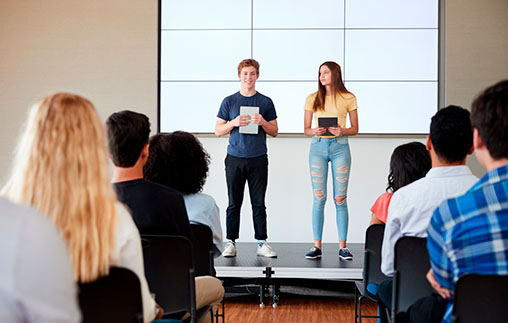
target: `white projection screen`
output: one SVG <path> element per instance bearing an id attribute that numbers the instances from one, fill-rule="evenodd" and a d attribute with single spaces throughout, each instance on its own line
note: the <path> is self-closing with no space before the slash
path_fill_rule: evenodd
<path id="1" fill-rule="evenodd" d="M 158 127 L 160 132 L 183 130 L 194 133 L 213 133 L 218 110 L 223 98 L 239 90 L 240 86 L 237 75 L 237 65 L 244 58 L 254 58 L 260 62 L 260 76 L 256 84 L 257 91 L 272 98 L 278 115 L 279 133 L 303 134 L 303 108 L 306 96 L 316 91 L 319 64 L 332 59 L 341 65 L 346 86 L 357 98 L 361 134 L 427 134 L 430 117 L 438 110 L 439 82 L 439 0 L 184 0 L 159 0 L 159 110 Z"/>

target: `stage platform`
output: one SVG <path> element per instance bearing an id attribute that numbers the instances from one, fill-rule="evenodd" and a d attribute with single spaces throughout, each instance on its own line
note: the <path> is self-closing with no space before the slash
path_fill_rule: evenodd
<path id="1" fill-rule="evenodd" d="M 237 243 L 237 256 L 228 258 L 221 257 L 215 259 L 216 276 L 222 280 L 226 288 L 247 284 L 253 284 L 259 286 L 260 307 L 264 305 L 268 299 L 272 298 L 272 306 L 276 307 L 280 297 L 280 286 L 290 285 L 295 286 L 311 280 L 314 286 L 329 285 L 333 290 L 336 282 L 362 280 L 364 252 L 364 244 L 352 243 L 347 245 L 353 255 L 353 260 L 341 260 L 338 255 L 338 244 L 334 243 L 323 244 L 323 254 L 321 258 L 315 259 L 306 259 L 305 255 L 313 245 L 309 243 L 269 243 L 278 254 L 278 258 L 268 258 L 256 256 L 257 243 L 252 243 Z"/>
<path id="2" fill-rule="evenodd" d="M 237 243 L 238 256 L 229 258 L 221 257 L 215 259 L 215 268 L 217 273 L 217 277 L 240 278 L 265 278 L 267 268 L 271 268 L 272 273 L 271 278 L 278 278 L 314 279 L 333 280 L 362 280 L 364 244 L 356 243 L 347 244 L 353 256 L 353 260 L 343 260 L 338 257 L 338 244 L 334 243 L 324 243 L 322 249 L 323 253 L 322 257 L 314 260 L 305 258 L 305 255 L 312 246 L 312 243 L 269 243 L 278 254 L 278 258 L 270 258 L 260 257 L 256 255 L 257 243 Z"/>

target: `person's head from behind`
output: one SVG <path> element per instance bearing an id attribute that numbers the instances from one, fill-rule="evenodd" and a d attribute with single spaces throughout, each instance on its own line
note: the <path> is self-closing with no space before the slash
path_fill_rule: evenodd
<path id="1" fill-rule="evenodd" d="M 178 131 L 167 134 L 158 134 L 151 137 L 149 148 L 149 157 L 143 169 L 144 177 L 148 180 L 156 182 L 170 187 L 185 195 L 197 193 L 203 189 L 209 169 L 210 157 L 196 137 L 188 132 Z"/>
<path id="2" fill-rule="evenodd" d="M 108 273 L 113 254 L 116 217 L 115 205 L 117 200 L 110 183 L 108 168 L 108 157 L 103 126 L 95 109 L 90 101 L 80 96 L 67 93 L 56 93 L 45 98 L 31 109 L 25 130 L 19 143 L 12 173 L 2 193 L 14 201 L 33 206 L 52 219 L 67 245 L 74 270 L 75 279 L 81 282 L 91 281 Z"/>
<path id="3" fill-rule="evenodd" d="M 477 148 L 476 156 L 485 167 L 484 157 L 485 147 L 492 160 L 496 161 L 508 159 L 508 80 L 503 80 L 490 87 L 485 90 L 473 101 L 471 115 L 471 120 L 475 135 L 475 148 Z"/>
<path id="4" fill-rule="evenodd" d="M 392 154 L 390 162 L 390 170 L 388 178 L 387 192 L 393 193 L 400 188 L 409 184 L 425 176 L 431 167 L 431 161 L 429 153 L 427 150 L 425 145 L 419 142 L 409 142 L 411 143 L 404 144 L 397 147 Z"/>
<path id="5" fill-rule="evenodd" d="M 468 154 L 472 153 L 473 135 L 470 119 L 470 112 L 458 106 L 451 105 L 438 111 L 431 119 L 430 134 L 426 147 L 430 150 L 432 149 L 441 163 L 448 164 L 464 164 Z"/>
<path id="6" fill-rule="evenodd" d="M 146 147 L 148 143 L 150 131 L 150 123 L 148 117 L 142 114 L 131 111 L 126 110 L 117 112 L 108 117 L 106 123 L 108 142 L 108 147 L 113 164 L 117 167 L 127 168 L 135 166 Z"/>

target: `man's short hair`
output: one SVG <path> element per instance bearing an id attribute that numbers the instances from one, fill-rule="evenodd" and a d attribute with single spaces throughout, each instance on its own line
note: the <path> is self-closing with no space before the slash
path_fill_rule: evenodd
<path id="1" fill-rule="evenodd" d="M 496 160 L 504 158 L 508 158 L 508 80 L 503 80 L 485 90 L 473 101 L 472 106 L 471 118 L 472 126 L 478 130 L 479 135 L 485 144 L 492 158 Z"/>
<path id="2" fill-rule="evenodd" d="M 238 74 L 240 74 L 242 69 L 246 67 L 252 66 L 255 67 L 256 71 L 256 72 L 259 76 L 259 64 L 256 60 L 252 59 L 245 59 L 241 61 L 238 66 Z"/>
<path id="3" fill-rule="evenodd" d="M 471 124 L 469 111 L 457 106 L 451 105 L 438 111 L 431 119 L 430 132 L 430 136 L 434 150 L 440 159 L 449 163 L 458 162 L 464 160 L 471 148 L 473 143 L 473 133 Z"/>
<path id="4" fill-rule="evenodd" d="M 108 146 L 111 158 L 115 166 L 125 168 L 134 166 L 139 158 L 144 147 L 148 142 L 150 131 L 150 123 L 148 117 L 142 114 L 131 111 L 125 110 L 113 114 L 107 119 L 106 124 L 108 139 Z"/>

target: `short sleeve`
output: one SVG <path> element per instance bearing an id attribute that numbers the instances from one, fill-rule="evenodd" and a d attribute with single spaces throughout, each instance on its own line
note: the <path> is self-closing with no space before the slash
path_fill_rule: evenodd
<path id="1" fill-rule="evenodd" d="M 277 116 L 273 101 L 269 98 L 267 96 L 267 108 L 265 113 L 263 116 L 264 119 L 269 122 L 270 121 L 277 119 Z"/>
<path id="2" fill-rule="evenodd" d="M 349 101 L 348 108 L 348 112 L 353 111 L 358 109 L 357 104 L 356 96 L 352 95 L 352 97 Z"/>
<path id="3" fill-rule="evenodd" d="M 387 218 L 388 214 L 388 208 L 391 200 L 392 194 L 386 192 L 379 196 L 373 205 L 370 210 L 378 219 L 384 223 L 386 223 Z"/>
<path id="4" fill-rule="evenodd" d="M 313 111 L 313 106 L 317 93 L 318 92 L 316 92 L 307 96 L 304 108 L 304 110 L 309 111 Z"/>
<path id="5" fill-rule="evenodd" d="M 230 121 L 229 114 L 229 102 L 228 98 L 225 98 L 222 102 L 220 106 L 220 108 L 216 117 L 226 121 Z"/>

